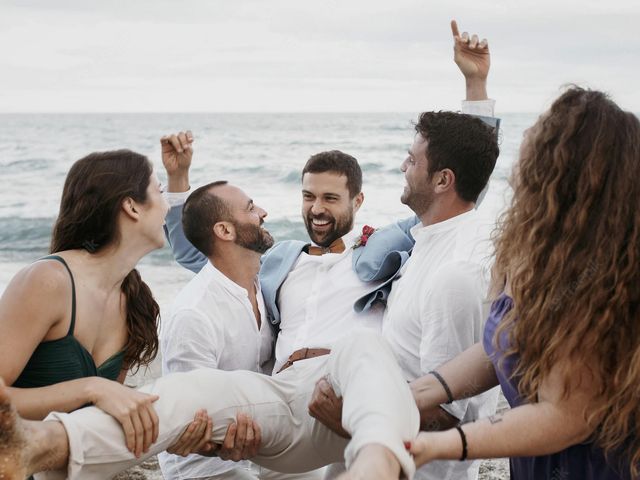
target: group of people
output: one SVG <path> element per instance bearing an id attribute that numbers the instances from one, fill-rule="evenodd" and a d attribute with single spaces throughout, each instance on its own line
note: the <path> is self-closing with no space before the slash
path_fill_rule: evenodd
<path id="1" fill-rule="evenodd" d="M 241 189 L 221 179 L 191 191 L 189 176 L 194 139 L 190 131 L 163 137 L 161 143 L 169 190 L 163 193 L 148 158 L 127 150 L 91 154 L 75 163 L 66 178 L 59 215 L 52 234 L 51 253 L 16 274 L 0 300 L 0 478 L 108 478 L 158 452 L 163 473 L 167 479 L 398 479 L 475 479 L 479 459 L 509 457 L 512 479 L 623 479 L 639 477 L 640 444 L 636 433 L 639 338 L 635 333 L 640 315 L 640 186 L 632 174 L 640 165 L 640 122 L 600 92 L 569 87 L 525 134 L 512 177 L 513 199 L 491 234 L 475 212 L 498 158 L 498 125 L 486 88 L 490 54 L 486 40 L 460 33 L 453 21 L 454 59 L 465 78 L 467 96 L 460 112 L 424 112 L 417 118 L 413 142 L 401 166 L 406 182 L 401 199 L 416 215 L 383 228 L 354 232 L 355 217 L 364 200 L 362 174 L 356 158 L 336 150 L 312 155 L 302 169 L 302 215 L 310 241 L 275 241 L 263 225 L 267 213 Z M 177 296 L 158 338 L 159 307 L 135 268 L 141 257 L 163 245 L 167 237 L 177 261 L 197 274 Z M 148 364 L 161 351 L 164 376 L 136 391 L 122 385 L 128 370 Z M 499 389 L 512 408 L 500 415 L 495 413 Z"/>

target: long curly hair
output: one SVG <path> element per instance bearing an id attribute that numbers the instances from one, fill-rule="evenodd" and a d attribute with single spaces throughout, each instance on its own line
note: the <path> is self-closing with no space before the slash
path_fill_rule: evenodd
<path id="1" fill-rule="evenodd" d="M 495 343 L 504 334 L 510 339 L 504 355 L 516 354 L 519 359 L 514 375 L 523 398 L 535 403 L 537 391 L 556 363 L 569 361 L 590 367 L 597 384 L 597 409 L 584 413 L 587 420 L 597 425 L 593 439 L 608 453 L 619 452 L 630 461 L 632 475 L 637 477 L 640 461 L 640 312 L 640 123 L 634 114 L 622 110 L 601 92 L 569 87 L 526 134 L 512 179 L 514 190 L 511 206 L 500 219 L 495 240 L 496 253 L 495 276 L 502 287 L 508 282 L 514 305 L 496 333 Z M 571 390 L 571 372 L 563 373 L 565 397 Z"/>
<path id="2" fill-rule="evenodd" d="M 128 197 L 142 203 L 146 202 L 152 167 L 146 156 L 127 150 L 93 153 L 75 162 L 67 175 L 63 190 L 59 215 L 54 226 L 50 248 L 51 253 L 74 249 L 85 249 L 93 254 L 107 246 L 121 241 L 117 221 L 122 202 Z M 121 288 L 126 300 L 126 315 L 128 338 L 125 348 L 124 365 L 129 368 L 150 364 L 158 353 L 158 326 L 160 309 L 147 284 L 142 280 L 138 271 L 134 268 L 123 280 Z"/>

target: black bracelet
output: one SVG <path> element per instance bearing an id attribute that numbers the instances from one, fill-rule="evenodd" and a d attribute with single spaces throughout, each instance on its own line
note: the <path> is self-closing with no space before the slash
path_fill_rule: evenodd
<path id="1" fill-rule="evenodd" d="M 465 434 L 460 425 L 455 427 L 459 433 L 461 438 L 462 444 L 462 454 L 459 460 L 464 462 L 467 458 L 468 452 L 466 435 Z"/>
<path id="2" fill-rule="evenodd" d="M 453 396 L 451 391 L 448 385 L 440 374 L 434 370 L 429 372 L 431 374 L 437 379 L 442 386 L 446 393 L 448 398 L 448 400 L 445 404 L 450 404 L 454 401 Z"/>

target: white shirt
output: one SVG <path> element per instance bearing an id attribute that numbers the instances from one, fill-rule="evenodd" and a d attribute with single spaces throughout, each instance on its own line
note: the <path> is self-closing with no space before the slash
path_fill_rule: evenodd
<path id="1" fill-rule="evenodd" d="M 220 272 L 208 261 L 205 266 L 178 294 L 169 317 L 162 325 L 161 342 L 163 375 L 173 372 L 184 372 L 204 367 L 225 370 L 248 370 L 261 372 L 266 369 L 269 373 L 273 342 L 272 330 L 266 319 L 264 303 L 259 285 L 256 280 L 257 298 L 260 315 L 263 320 L 259 329 L 247 291 Z M 225 472 L 234 468 L 247 467 L 249 462 L 239 463 L 194 455 L 185 458 L 164 453 L 159 456 L 163 474 L 168 479 L 188 479 L 206 477 Z"/>
<path id="2" fill-rule="evenodd" d="M 491 261 L 490 225 L 482 224 L 475 209 L 447 220 L 424 227 L 420 224 L 413 227 L 412 232 L 416 242 L 410 258 L 403 267 L 400 276 L 393 284 L 383 325 L 383 335 L 390 343 L 408 382 L 423 376 L 481 340 L 484 322 L 488 308 L 488 286 Z M 497 400 L 497 390 L 495 389 L 480 396 L 443 406 L 449 413 L 465 422 L 494 413 Z M 446 479 L 477 478 L 479 462 L 434 462 L 419 470 L 416 479 Z"/>
<path id="3" fill-rule="evenodd" d="M 352 246 L 359 233 L 352 232 L 343 238 L 347 247 L 343 254 L 325 254 L 321 256 L 312 256 L 302 253 L 281 287 L 278 301 L 281 318 L 280 331 L 276 345 L 276 360 L 274 372 L 278 371 L 292 353 L 301 348 L 331 348 L 332 344 L 354 329 L 366 327 L 379 329 L 384 308 L 379 304 L 370 311 L 356 314 L 352 307 L 355 301 L 376 286 L 375 282 L 365 283 L 359 280 L 352 269 Z M 493 99 L 482 101 L 462 101 L 462 112 L 488 116 L 493 116 L 495 103 Z"/>
<path id="4" fill-rule="evenodd" d="M 329 348 L 346 334 L 355 329 L 368 328 L 380 331 L 384 309 L 380 304 L 365 312 L 355 313 L 353 306 L 356 300 L 382 282 L 373 282 L 365 283 L 359 280 L 352 267 L 353 245 L 358 234 L 351 232 L 343 237 L 345 251 L 340 254 L 309 255 L 302 252 L 280 288 L 278 301 L 281 317 L 280 330 L 276 345 L 276 359 L 274 372 L 278 371 L 292 353 L 300 348 Z"/>

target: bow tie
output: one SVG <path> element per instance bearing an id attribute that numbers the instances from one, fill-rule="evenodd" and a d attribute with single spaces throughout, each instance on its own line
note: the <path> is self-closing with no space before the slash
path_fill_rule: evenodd
<path id="1" fill-rule="evenodd" d="M 330 246 L 326 247 L 312 246 L 311 244 L 308 248 L 308 252 L 306 252 L 310 255 L 322 255 L 326 253 L 335 253 L 339 254 L 344 252 L 345 248 L 345 245 L 341 237 L 333 242 Z"/>

